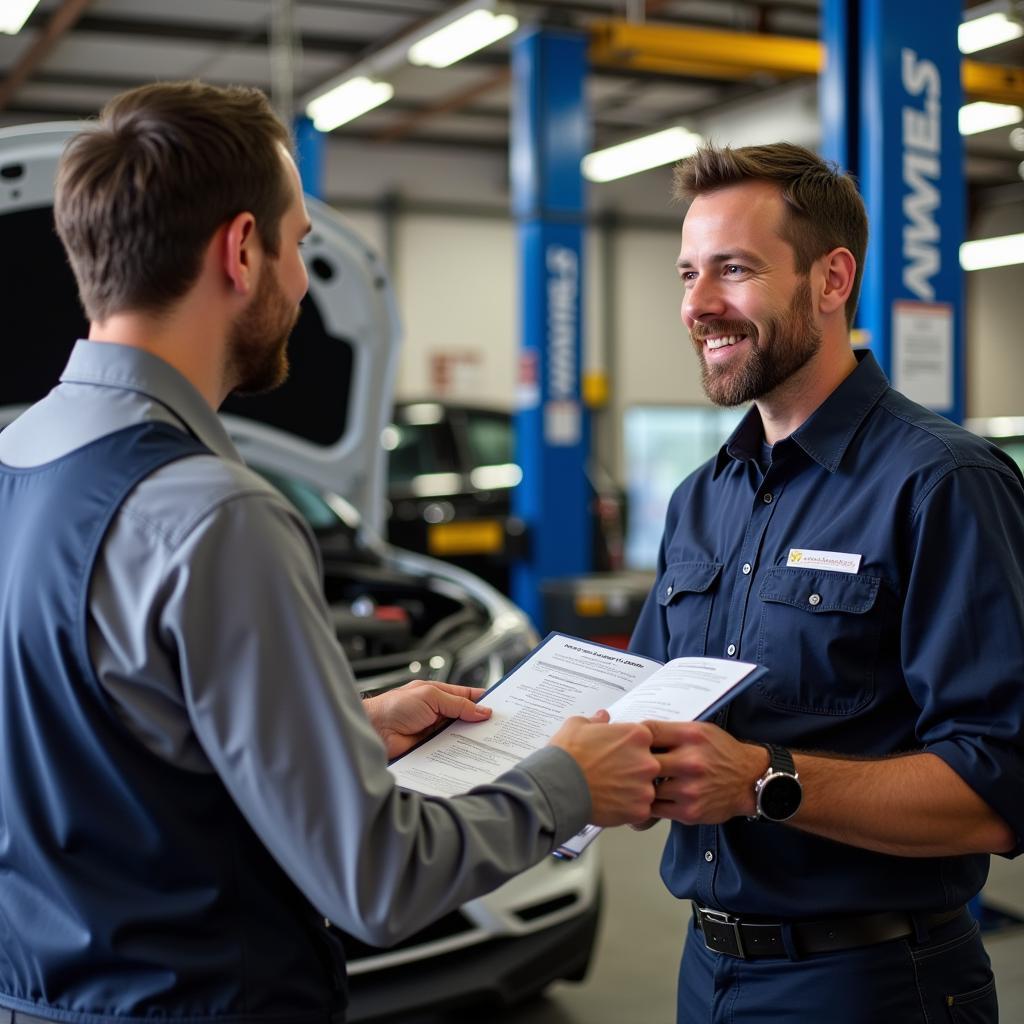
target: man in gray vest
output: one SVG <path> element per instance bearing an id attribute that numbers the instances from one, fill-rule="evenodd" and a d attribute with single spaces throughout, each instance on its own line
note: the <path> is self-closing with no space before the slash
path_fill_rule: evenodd
<path id="1" fill-rule="evenodd" d="M 443 718 L 486 718 L 465 687 L 416 684 L 361 703 L 326 611 L 314 538 L 288 502 L 242 463 L 215 412 L 228 394 L 271 388 L 285 377 L 287 340 L 308 282 L 298 247 L 310 226 L 286 132 L 259 92 L 189 83 L 146 86 L 112 100 L 97 125 L 70 142 L 59 171 L 54 214 L 90 321 L 89 340 L 78 341 L 58 386 L 0 437 L 0 977 L 0 1019 L 107 1024 L 156 1016 L 164 1021 L 341 1022 L 346 1006 L 343 955 L 324 918 L 376 946 L 391 943 L 539 861 L 588 821 L 612 826 L 648 815 L 657 765 L 646 727 L 572 718 L 543 749 L 488 786 L 445 802 L 396 790 L 385 764 Z"/>

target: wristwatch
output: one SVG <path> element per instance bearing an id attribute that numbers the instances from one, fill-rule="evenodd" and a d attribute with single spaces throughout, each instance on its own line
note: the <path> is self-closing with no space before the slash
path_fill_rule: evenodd
<path id="1" fill-rule="evenodd" d="M 776 822 L 786 821 L 796 813 L 802 802 L 802 788 L 792 755 L 786 748 L 765 742 L 763 746 L 769 751 L 770 761 L 768 769 L 754 784 L 757 814 L 753 820 L 766 820 Z"/>

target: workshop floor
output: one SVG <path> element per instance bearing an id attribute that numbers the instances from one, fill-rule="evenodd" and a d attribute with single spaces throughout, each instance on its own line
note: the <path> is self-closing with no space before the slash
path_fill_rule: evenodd
<path id="1" fill-rule="evenodd" d="M 640 834 L 621 829 L 608 831 L 601 840 L 606 886 L 605 912 L 596 956 L 586 981 L 581 984 L 557 983 L 542 998 L 511 1011 L 466 1014 L 425 1019 L 414 1024 L 459 1024 L 486 1019 L 489 1024 L 671 1024 L 674 1020 L 676 975 L 684 927 L 690 907 L 669 898 L 658 876 L 657 867 L 666 826 Z M 1024 925 L 993 932 L 986 940 L 998 984 L 1001 1021 L 1005 1024 L 1024 1024 Z M 994 857 L 992 871 L 984 896 L 987 905 L 1024 917 L 1024 858 L 1013 863 Z"/>

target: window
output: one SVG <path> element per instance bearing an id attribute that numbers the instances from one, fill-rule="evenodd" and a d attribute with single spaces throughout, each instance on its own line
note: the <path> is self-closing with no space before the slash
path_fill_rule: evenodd
<path id="1" fill-rule="evenodd" d="M 629 510 L 625 557 L 627 568 L 643 570 L 655 568 L 668 502 L 674 490 L 682 480 L 716 453 L 746 412 L 745 408 L 635 406 L 627 410 L 624 417 L 624 445 L 626 486 Z"/>

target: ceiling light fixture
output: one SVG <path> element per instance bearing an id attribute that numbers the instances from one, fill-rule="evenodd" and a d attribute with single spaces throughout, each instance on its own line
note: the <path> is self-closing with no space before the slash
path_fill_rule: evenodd
<path id="1" fill-rule="evenodd" d="M 13 35 L 18 33 L 24 25 L 30 15 L 40 0 L 0 0 L 0 32 Z"/>
<path id="2" fill-rule="evenodd" d="M 1024 110 L 1016 105 L 979 101 L 962 106 L 959 111 L 959 130 L 961 135 L 971 135 L 1016 123 L 1024 119 Z"/>
<path id="3" fill-rule="evenodd" d="M 958 28 L 958 38 L 959 48 L 962 53 L 974 53 L 1020 37 L 1024 31 L 1017 5 L 1003 0 L 996 0 L 995 3 L 982 4 L 964 12 L 964 18 Z"/>
<path id="4" fill-rule="evenodd" d="M 701 136 L 678 126 L 591 153 L 583 158 L 581 166 L 583 175 L 593 182 L 606 182 L 670 163 L 691 155 L 697 150 L 704 140 Z"/>
<path id="5" fill-rule="evenodd" d="M 337 84 L 331 83 L 329 88 L 307 104 L 306 113 L 319 131 L 328 132 L 360 116 L 390 100 L 395 92 L 393 86 L 387 82 L 374 80 L 364 75 L 356 75 L 347 78 Z"/>
<path id="6" fill-rule="evenodd" d="M 966 271 L 971 271 L 1006 266 L 1024 263 L 1024 233 L 1002 236 L 965 242 L 960 245 L 960 265 Z"/>
<path id="7" fill-rule="evenodd" d="M 493 0 L 470 0 L 430 23 L 407 49 L 407 59 L 415 65 L 445 68 L 514 32 L 518 26 L 518 20 L 506 6 Z"/>
<path id="8" fill-rule="evenodd" d="M 409 60 L 437 67 L 444 67 L 513 31 L 519 24 L 506 4 L 497 0 L 471 0 L 457 6 L 412 34 L 399 39 L 370 55 L 304 96 L 306 114 L 318 129 L 326 132 L 350 121 L 390 100 L 394 94 L 394 87 L 383 76 L 389 77 Z"/>

